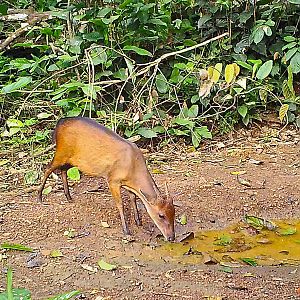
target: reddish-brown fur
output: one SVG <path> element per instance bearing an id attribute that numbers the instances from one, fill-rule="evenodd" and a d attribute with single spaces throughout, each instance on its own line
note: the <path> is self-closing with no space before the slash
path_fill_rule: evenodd
<path id="1" fill-rule="evenodd" d="M 175 212 L 173 202 L 169 195 L 163 196 L 156 185 L 146 166 L 143 155 L 136 145 L 122 138 L 111 130 L 88 118 L 77 117 L 75 118 L 67 118 L 59 120 L 54 133 L 54 138 L 56 145 L 56 150 L 54 158 L 46 170 L 38 195 L 38 199 L 42 202 L 42 193 L 47 179 L 52 172 L 56 169 L 60 169 L 63 183 L 64 191 L 68 200 L 71 200 L 67 179 L 67 169 L 72 166 L 76 166 L 84 173 L 91 176 L 95 176 L 104 177 L 107 181 L 113 197 L 119 210 L 124 233 L 129 234 L 127 223 L 124 214 L 123 203 L 120 190 L 123 187 L 131 192 L 131 199 L 133 206 L 135 221 L 139 226 L 141 223 L 136 205 L 135 195 L 141 199 L 145 206 L 147 211 L 154 222 L 161 231 L 167 240 L 174 240 L 175 235 L 174 230 L 174 216 Z"/>

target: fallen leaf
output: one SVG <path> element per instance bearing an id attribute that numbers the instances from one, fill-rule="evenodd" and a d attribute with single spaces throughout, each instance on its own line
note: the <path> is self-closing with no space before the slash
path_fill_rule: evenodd
<path id="1" fill-rule="evenodd" d="M 179 222 L 181 225 L 186 225 L 187 223 L 187 217 L 184 213 L 183 215 L 181 215 Z"/>
<path id="2" fill-rule="evenodd" d="M 67 236 L 69 238 L 74 238 L 76 236 L 76 232 L 75 229 L 69 229 L 64 232 L 64 236 Z"/>
<path id="3" fill-rule="evenodd" d="M 277 233 L 282 236 L 292 235 L 296 233 L 297 231 L 298 230 L 294 227 L 291 227 L 287 228 L 282 228 L 277 230 Z"/>
<path id="4" fill-rule="evenodd" d="M 90 266 L 86 264 L 82 264 L 81 267 L 86 270 L 93 273 L 97 273 L 98 272 L 98 268 L 96 267 Z"/>
<path id="5" fill-rule="evenodd" d="M 62 252 L 59 250 L 52 250 L 50 253 L 50 257 L 54 258 L 61 257 L 63 256 Z"/>
<path id="6" fill-rule="evenodd" d="M 271 244 L 272 243 L 269 239 L 265 238 L 261 238 L 257 240 L 258 243 L 263 244 Z"/>
<path id="7" fill-rule="evenodd" d="M 243 274 L 243 277 L 256 277 L 256 275 L 252 273 L 248 272 L 247 272 Z"/>
<path id="8" fill-rule="evenodd" d="M 248 161 L 249 163 L 257 165 L 260 165 L 264 163 L 265 162 L 261 161 L 250 158 Z"/>
<path id="9" fill-rule="evenodd" d="M 43 188 L 42 194 L 44 195 L 48 195 L 52 190 L 52 186 L 50 186 L 46 187 L 44 190 Z"/>
<path id="10" fill-rule="evenodd" d="M 241 260 L 251 266 L 257 266 L 257 263 L 254 259 L 250 258 L 240 258 Z"/>
<path id="11" fill-rule="evenodd" d="M 8 163 L 10 161 L 7 159 L 1 159 L 0 162 L 0 166 L 2 166 Z"/>
<path id="12" fill-rule="evenodd" d="M 179 236 L 177 236 L 176 241 L 179 242 L 183 242 L 189 240 L 194 239 L 194 232 L 186 232 L 184 233 Z"/>
<path id="13" fill-rule="evenodd" d="M 203 254 L 203 263 L 207 265 L 213 265 L 218 263 L 218 261 L 213 257 L 209 254 L 205 252 L 201 253 Z"/>
<path id="14" fill-rule="evenodd" d="M 242 179 L 238 176 L 237 175 L 237 179 L 240 184 L 248 187 L 251 187 L 251 183 L 248 181 L 244 179 Z"/>
<path id="15" fill-rule="evenodd" d="M 233 171 L 229 173 L 232 175 L 242 175 L 246 173 L 246 171 Z"/>
<path id="16" fill-rule="evenodd" d="M 101 226 L 105 228 L 110 228 L 110 225 L 105 221 L 101 221 Z"/>
<path id="17" fill-rule="evenodd" d="M 29 247 L 19 244 L 9 243 L 2 243 L 0 247 L 0 248 L 10 250 L 16 250 L 20 251 L 33 252 L 33 249 Z"/>
<path id="18" fill-rule="evenodd" d="M 98 263 L 98 265 L 101 269 L 109 271 L 114 270 L 118 267 L 116 265 L 110 264 L 106 262 L 103 260 L 99 260 Z"/>
<path id="19" fill-rule="evenodd" d="M 153 169 L 152 172 L 154 174 L 164 174 L 165 172 L 161 170 L 157 169 Z"/>
<path id="20" fill-rule="evenodd" d="M 217 239 L 213 244 L 216 245 L 224 246 L 228 245 L 232 242 L 232 238 L 228 235 L 221 235 L 223 236 L 219 236 Z"/>
<path id="21" fill-rule="evenodd" d="M 226 273 L 233 273 L 233 271 L 231 267 L 227 266 L 221 266 L 219 270 Z"/>

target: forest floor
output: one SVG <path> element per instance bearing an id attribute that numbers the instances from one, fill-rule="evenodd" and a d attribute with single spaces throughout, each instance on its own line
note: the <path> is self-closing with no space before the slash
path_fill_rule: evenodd
<path id="1" fill-rule="evenodd" d="M 10 189 L 1 192 L 0 205 L 0 242 L 17 243 L 33 248 L 34 253 L 12 250 L 0 250 L 0 292 L 5 290 L 6 266 L 12 266 L 14 273 L 14 287 L 25 288 L 31 291 L 33 299 L 45 299 L 64 292 L 80 290 L 82 294 L 75 299 L 202 299 L 217 300 L 252 299 L 284 300 L 300 299 L 300 135 L 296 130 L 283 130 L 278 137 L 278 130 L 266 126 L 254 131 L 239 131 L 237 135 L 222 141 L 216 141 L 206 144 L 198 152 L 190 148 L 179 151 L 175 145 L 163 152 L 146 154 L 150 169 L 159 187 L 163 187 L 166 180 L 173 196 L 176 209 L 176 243 L 169 243 L 164 241 L 142 205 L 139 205 L 144 224 L 139 228 L 134 224 L 132 214 L 128 212 L 133 237 L 129 239 L 122 234 L 119 215 L 104 181 L 94 178 L 83 176 L 80 182 L 72 185 L 71 192 L 74 201 L 70 203 L 65 200 L 60 179 L 49 179 L 48 184 L 54 188 L 44 199 L 44 205 L 36 203 L 36 193 L 15 180 Z M 98 265 L 99 259 L 116 266 L 114 270 L 103 270 Z M 255 216 L 263 219 L 252 219 L 256 225 L 250 227 L 247 216 Z M 18 173 L 11 176 L 22 176 Z"/>

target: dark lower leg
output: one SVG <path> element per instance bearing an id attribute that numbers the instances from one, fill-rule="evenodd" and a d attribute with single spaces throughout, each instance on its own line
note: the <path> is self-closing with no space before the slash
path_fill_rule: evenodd
<path id="1" fill-rule="evenodd" d="M 120 189 L 120 185 L 116 184 L 113 184 L 109 183 L 110 190 L 115 201 L 120 214 L 121 221 L 124 234 L 129 235 L 130 235 L 130 231 L 129 231 L 127 223 L 125 218 L 124 211 L 123 201 L 122 201 Z"/>
<path id="2" fill-rule="evenodd" d="M 63 169 L 61 171 L 61 175 L 64 191 L 64 193 L 68 201 L 71 201 L 72 199 L 70 195 L 68 183 L 67 178 L 67 170 Z"/>
<path id="3" fill-rule="evenodd" d="M 136 225 L 141 226 L 142 224 L 139 214 L 137 207 L 136 199 L 136 195 L 134 193 L 130 192 L 129 191 L 129 195 L 133 210 L 134 216 L 135 221 Z"/>

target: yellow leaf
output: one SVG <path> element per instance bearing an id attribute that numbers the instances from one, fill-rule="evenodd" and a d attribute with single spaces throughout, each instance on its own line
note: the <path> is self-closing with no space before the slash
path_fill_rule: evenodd
<path id="1" fill-rule="evenodd" d="M 233 171 L 229 173 L 232 175 L 241 175 L 246 173 L 246 171 Z"/>
<path id="2" fill-rule="evenodd" d="M 240 72 L 240 67 L 235 63 L 233 63 L 234 69 L 234 73 L 236 78 Z"/>
<path id="3" fill-rule="evenodd" d="M 207 69 L 208 73 L 208 79 L 211 79 L 213 75 L 214 68 L 212 66 L 208 67 L 208 71 Z"/>
<path id="4" fill-rule="evenodd" d="M 289 105 L 287 104 L 283 104 L 280 109 L 279 112 L 279 118 L 282 123 L 283 121 L 283 120 L 287 113 L 289 108 Z"/>
<path id="5" fill-rule="evenodd" d="M 230 84 L 233 80 L 235 76 L 235 72 L 234 65 L 232 64 L 230 64 L 225 67 L 225 79 L 226 83 Z"/>
<path id="6" fill-rule="evenodd" d="M 220 77 L 222 70 L 222 63 L 217 63 L 214 68 L 213 71 L 212 77 L 211 80 L 213 83 L 217 83 Z"/>

